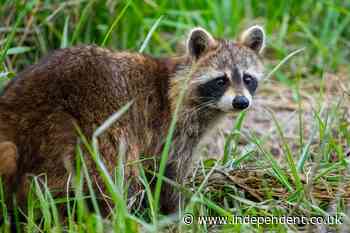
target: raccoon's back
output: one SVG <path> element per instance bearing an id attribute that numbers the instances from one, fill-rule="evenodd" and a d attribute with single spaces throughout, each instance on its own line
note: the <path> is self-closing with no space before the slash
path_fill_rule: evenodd
<path id="1" fill-rule="evenodd" d="M 129 101 L 134 100 L 139 98 L 143 100 L 151 93 L 158 95 L 155 85 L 160 81 L 157 78 L 158 63 L 154 59 L 142 55 L 122 52 L 116 53 L 94 46 L 81 46 L 67 49 L 57 50 L 54 53 L 43 59 L 39 63 L 28 68 L 22 72 L 13 80 L 9 83 L 0 99 L 0 107 L 5 107 L 18 115 L 23 119 L 34 121 L 38 118 L 56 111 L 65 111 L 69 113 L 74 117 L 83 121 L 97 123 L 103 121 L 114 112 L 118 110 Z M 163 98 L 158 96 L 159 99 Z"/>

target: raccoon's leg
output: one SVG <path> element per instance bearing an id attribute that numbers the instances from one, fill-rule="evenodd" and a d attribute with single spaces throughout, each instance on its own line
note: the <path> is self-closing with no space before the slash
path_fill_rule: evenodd
<path id="1" fill-rule="evenodd" d="M 129 142 L 125 164 L 125 173 L 126 179 L 129 185 L 128 192 L 128 208 L 134 211 L 142 211 L 145 206 L 145 201 L 146 199 L 143 186 L 140 179 L 139 167 L 140 163 L 140 151 L 138 145 L 135 143 L 131 143 Z"/>
<path id="2" fill-rule="evenodd" d="M 173 213 L 177 211 L 180 205 L 183 205 L 184 200 L 180 198 L 182 193 L 173 185 L 164 181 L 162 186 L 160 203 L 161 211 L 168 214 Z M 191 160 L 187 159 L 183 159 L 177 160 L 172 159 L 167 163 L 165 171 L 165 175 L 167 178 L 180 185 L 184 185 L 185 179 L 188 173 L 189 166 L 191 165 Z"/>
<path id="3" fill-rule="evenodd" d="M 33 175 L 41 177 L 41 181 L 46 180 L 48 188 L 56 195 L 62 195 L 66 189 L 68 179 L 72 171 L 72 164 L 74 160 L 74 155 L 77 138 L 74 127 L 74 118 L 70 115 L 64 112 L 58 112 L 50 115 L 39 123 L 37 125 L 32 131 L 30 142 L 31 146 L 33 146 L 32 151 L 26 160 L 30 165 L 26 167 L 23 175 L 21 179 L 21 183 L 17 193 L 20 200 L 25 201 Z"/>
<path id="4" fill-rule="evenodd" d="M 180 194 L 178 190 L 172 185 L 168 183 L 165 181 L 163 181 L 161 193 L 160 205 L 160 209 L 162 213 L 168 214 L 176 212 L 179 206 L 179 200 Z M 177 180 L 178 172 L 179 174 L 178 168 L 176 163 L 168 163 L 166 167 L 165 173 L 165 177 L 175 182 L 180 182 Z"/>

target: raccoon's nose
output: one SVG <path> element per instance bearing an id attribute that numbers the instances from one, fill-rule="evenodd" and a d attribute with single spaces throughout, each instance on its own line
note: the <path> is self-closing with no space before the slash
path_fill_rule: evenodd
<path id="1" fill-rule="evenodd" d="M 233 100 L 232 104 L 235 109 L 237 109 L 241 110 L 246 109 L 249 105 L 249 100 L 244 96 L 236 96 Z"/>

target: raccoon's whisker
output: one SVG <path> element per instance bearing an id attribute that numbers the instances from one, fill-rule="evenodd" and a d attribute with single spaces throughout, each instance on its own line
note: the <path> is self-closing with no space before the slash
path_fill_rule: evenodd
<path id="1" fill-rule="evenodd" d="M 207 101 L 193 107 L 192 108 L 188 108 L 187 111 L 183 112 L 184 114 L 188 114 L 188 113 L 198 109 L 201 108 L 209 106 L 214 103 L 215 103 L 214 100 L 209 100 L 211 101 Z"/>
<path id="2" fill-rule="evenodd" d="M 205 102 L 193 108 L 189 109 L 190 110 L 183 113 L 186 115 L 188 116 L 186 117 L 190 117 L 192 116 L 201 110 L 202 110 L 207 107 L 211 106 L 216 102 L 213 100 L 209 100 L 211 101 Z"/>
<path id="3" fill-rule="evenodd" d="M 208 75 L 203 75 L 201 76 L 200 77 L 195 79 L 191 81 L 191 84 L 202 84 L 207 82 L 212 79 L 214 78 Z"/>
<path id="4" fill-rule="evenodd" d="M 214 100 L 211 100 L 204 102 L 198 105 L 191 109 L 189 110 L 196 110 L 201 109 L 205 107 L 207 107 L 215 103 L 215 102 Z"/>

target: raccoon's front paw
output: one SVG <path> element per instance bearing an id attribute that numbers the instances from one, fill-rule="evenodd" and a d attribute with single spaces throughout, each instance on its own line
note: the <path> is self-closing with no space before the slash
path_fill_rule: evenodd
<path id="1" fill-rule="evenodd" d="M 17 148 L 15 144 L 11 142 L 7 141 L 0 143 L 0 175 L 11 175 L 15 173 L 17 169 Z"/>

